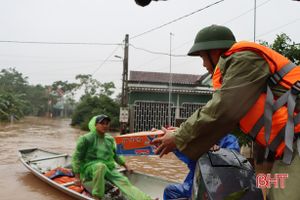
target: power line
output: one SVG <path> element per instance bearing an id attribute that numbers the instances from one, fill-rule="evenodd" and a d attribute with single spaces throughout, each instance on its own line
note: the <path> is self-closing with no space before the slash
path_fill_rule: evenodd
<path id="1" fill-rule="evenodd" d="M 0 40 L 0 43 L 11 43 L 28 44 L 38 44 L 55 45 L 95 45 L 106 46 L 123 45 L 119 43 L 98 43 L 94 42 L 90 43 L 84 42 L 55 42 L 39 41 L 23 41 L 7 40 Z"/>
<path id="2" fill-rule="evenodd" d="M 251 12 L 255 9 L 253 8 L 251 9 L 250 9 L 239 15 L 223 23 L 223 25 L 228 24 L 228 23 L 233 21 L 249 13 L 250 12 Z M 265 1 L 260 4 L 255 7 L 258 8 L 267 3 L 272 0 L 267 0 Z"/>
<path id="3" fill-rule="evenodd" d="M 147 52 L 152 54 L 163 55 L 169 55 L 168 53 L 158 52 L 151 51 L 146 49 L 136 47 L 131 44 L 130 44 L 133 48 Z M 222 24 L 224 25 L 237 19 L 244 15 L 245 15 L 250 12 L 254 10 L 253 8 L 251 9 L 250 9 L 243 13 L 229 20 Z M 267 0 L 265 1 L 260 4 L 255 7 L 258 8 L 272 0 Z M 178 48 L 194 40 L 193 38 L 192 40 L 190 40 L 184 43 L 177 47 Z M 179 57 L 186 57 L 186 55 L 172 55 L 170 56 Z M 140 36 L 138 35 L 131 38 L 131 39 L 135 37 L 136 37 Z M 215 4 L 219 3 L 221 2 L 217 2 Z M 193 15 L 195 12 L 197 11 L 193 12 Z M 174 21 L 169 22 L 171 23 Z M 211 6 L 213 5 L 208 5 Z M 165 25 L 160 25 L 163 26 Z M 204 7 L 203 9 L 205 9 Z M 179 17 L 178 19 L 180 19 Z"/>
<path id="4" fill-rule="evenodd" d="M 221 24 L 224 25 L 225 25 L 241 17 L 254 10 L 254 8 L 250 9 L 239 15 Z M 181 47 L 182 46 L 183 46 L 188 43 L 189 43 L 195 39 L 192 39 L 188 41 L 183 43 L 177 47 L 177 49 Z M 267 3 L 272 0 L 268 0 L 266 1 L 265 1 L 260 4 L 255 7 L 258 8 Z"/>
<path id="5" fill-rule="evenodd" d="M 259 37 L 263 36 L 275 31 L 276 30 L 280 29 L 284 27 L 294 23 L 300 20 L 300 18 L 296 18 L 298 19 L 294 19 L 294 20 L 280 26 L 270 30 L 266 32 L 259 35 L 257 36 Z"/>
<path id="6" fill-rule="evenodd" d="M 221 24 L 223 24 L 224 25 L 237 19 L 244 15 L 245 15 L 250 12 L 254 10 L 254 8 L 252 8 L 235 17 Z M 292 24 L 290 23 L 294 23 L 300 19 L 297 19 L 290 22 L 279 27 L 271 30 L 267 32 L 260 35 L 258 36 L 262 36 L 274 31 L 283 27 Z M 167 53 L 155 52 L 141 48 L 134 47 L 132 44 L 131 46 L 137 49 L 145 51 L 153 54 L 164 55 L 170 55 Z M 272 0 L 267 0 L 257 5 L 256 8 L 258 8 L 271 1 Z M 194 39 L 187 41 L 180 45 L 175 49 L 177 49 L 194 40 Z M 185 55 L 178 55 L 179 57 L 183 56 L 182 57 Z M 154 60 L 156 59 L 152 59 L 151 62 Z M 300 44 L 296 44 L 294 45 L 298 45 Z M 217 3 L 219 3 L 218 1 Z M 136 35 L 135 37 L 137 37 Z"/>
<path id="7" fill-rule="evenodd" d="M 163 55 L 170 56 L 170 53 L 158 52 L 153 51 L 142 48 L 137 47 L 133 46 L 135 45 L 129 44 L 130 46 L 138 50 L 140 50 L 144 51 L 148 53 L 160 55 Z M 179 55 L 171 54 L 172 57 L 185 57 L 188 55 Z"/>
<path id="8" fill-rule="evenodd" d="M 115 54 L 115 52 L 119 49 L 120 45 L 118 45 L 109 55 L 100 65 L 92 74 L 92 76 L 107 62 L 111 56 Z"/>
<path id="9" fill-rule="evenodd" d="M 13 59 L 11 58 L 1 58 L 2 56 L 0 55 L 0 59 L 1 61 L 6 60 L 20 61 L 25 62 L 42 63 L 67 63 L 82 64 L 87 63 L 85 64 L 92 63 L 97 63 L 105 61 L 108 62 L 113 62 L 111 63 L 118 62 L 118 63 L 123 61 L 110 59 L 108 60 L 103 59 L 93 60 L 53 60 L 35 59 L 27 59 L 27 57 L 24 57 L 20 59 L 15 57 Z M 28 58 L 30 58 L 29 56 Z"/>
<path id="10" fill-rule="evenodd" d="M 170 24 L 180 20 L 184 18 L 188 17 L 194 14 L 204 10 L 210 7 L 220 3 L 225 0 L 220 0 L 216 2 L 206 6 L 205 7 L 192 12 L 181 17 L 175 19 L 171 21 L 154 28 L 151 29 L 140 34 L 134 36 L 129 39 L 133 39 L 141 36 L 151 32 L 159 29 Z"/>

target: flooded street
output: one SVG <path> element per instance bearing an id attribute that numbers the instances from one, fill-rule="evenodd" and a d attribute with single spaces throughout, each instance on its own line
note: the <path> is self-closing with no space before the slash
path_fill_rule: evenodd
<path id="1" fill-rule="evenodd" d="M 25 200 L 29 199 L 56 200 L 68 200 L 72 198 L 57 190 L 49 186 L 31 174 L 18 160 L 18 149 L 29 148 L 36 147 L 56 152 L 72 154 L 78 137 L 85 132 L 73 128 L 69 126 L 70 120 L 64 119 L 51 119 L 43 118 L 29 117 L 13 124 L 0 124 L 0 182 L 0 195 L 2 200 Z M 188 170 L 184 164 L 176 158 L 173 154 L 170 154 L 161 159 L 156 156 L 149 156 L 151 157 L 141 156 L 127 157 L 127 161 L 130 166 L 134 170 L 175 181 L 183 181 L 184 178 Z"/>

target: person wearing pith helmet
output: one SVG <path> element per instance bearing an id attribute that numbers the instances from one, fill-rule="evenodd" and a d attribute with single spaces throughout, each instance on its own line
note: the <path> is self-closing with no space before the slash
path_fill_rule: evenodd
<path id="1" fill-rule="evenodd" d="M 156 153 L 162 156 L 172 151 L 176 148 L 192 159 L 197 159 L 224 135 L 234 129 L 238 128 L 244 133 L 252 137 L 257 143 L 265 148 L 267 152 L 271 151 L 277 156 L 270 175 L 280 174 L 285 188 L 278 188 L 273 184 L 268 192 L 268 199 L 273 200 L 299 199 L 300 193 L 298 186 L 300 182 L 300 114 L 300 67 L 291 62 L 288 58 L 269 48 L 253 42 L 242 41 L 237 42 L 233 33 L 228 27 L 217 25 L 211 25 L 200 30 L 195 38 L 194 43 L 187 55 L 194 56 L 200 56 L 203 61 L 203 66 L 211 73 L 214 91 L 212 98 L 204 107 L 200 108 L 193 114 L 175 131 L 166 131 L 164 137 L 154 139 L 153 144 L 158 145 Z"/>
<path id="2" fill-rule="evenodd" d="M 194 41 L 194 44 L 188 53 L 189 56 L 199 56 L 199 51 L 209 50 L 214 49 L 229 49 L 236 41 L 235 37 L 230 29 L 226 27 L 222 26 L 215 25 L 211 25 L 211 26 L 205 28 L 199 31 Z"/>
<path id="3" fill-rule="evenodd" d="M 199 31 L 195 39 L 194 44 L 188 53 L 189 56 L 200 56 L 205 59 L 202 60 L 206 63 L 203 64 L 207 69 L 210 73 L 213 73 L 213 70 L 216 65 L 220 55 L 231 47 L 236 41 L 235 37 L 230 29 L 226 27 L 222 26 L 215 25 L 211 25 L 211 26 L 205 28 Z"/>

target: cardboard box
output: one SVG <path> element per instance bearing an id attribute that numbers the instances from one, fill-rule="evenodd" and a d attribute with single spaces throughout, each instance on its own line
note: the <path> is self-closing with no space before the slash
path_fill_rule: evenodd
<path id="1" fill-rule="evenodd" d="M 129 134 L 117 136 L 115 136 L 115 140 L 117 145 L 117 154 L 128 155 L 154 155 L 155 146 L 150 144 L 151 141 L 155 138 L 160 137 L 164 135 L 164 132 L 160 130 L 156 130 L 158 131 L 148 131 Z"/>

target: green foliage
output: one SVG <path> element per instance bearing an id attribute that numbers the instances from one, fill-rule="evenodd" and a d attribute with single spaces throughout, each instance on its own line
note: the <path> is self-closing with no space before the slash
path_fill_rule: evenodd
<path id="1" fill-rule="evenodd" d="M 68 81 L 63 81 L 59 80 L 61 81 L 56 81 L 50 86 L 48 86 L 48 98 L 49 102 L 51 102 L 49 110 L 52 114 L 53 117 L 61 116 L 65 117 L 69 117 L 72 113 L 75 106 L 75 102 L 74 98 L 75 92 L 80 86 L 80 84 L 76 83 L 68 83 Z"/>
<path id="2" fill-rule="evenodd" d="M 9 120 L 11 115 L 17 118 L 21 118 L 25 115 L 29 115 L 42 116 L 46 114 L 49 108 L 48 105 L 48 101 L 51 96 L 47 91 L 47 87 L 40 85 L 29 85 L 27 81 L 27 77 L 25 77 L 20 73 L 13 68 L 1 70 L 0 75 L 0 92 L 1 96 L 0 115 L 0 120 Z M 55 84 L 58 85 L 59 82 Z M 63 83 L 67 84 L 61 81 Z"/>
<path id="3" fill-rule="evenodd" d="M 77 84 L 77 88 L 83 88 L 84 90 L 84 95 L 92 95 L 90 96 L 96 95 L 103 94 L 107 96 L 111 96 L 114 92 L 113 89 L 115 89 L 115 86 L 113 82 L 111 82 L 101 83 L 101 82 L 97 80 L 92 78 L 92 75 L 88 74 L 89 75 L 84 75 L 80 74 L 76 76 L 76 80 L 79 80 L 79 84 Z"/>
<path id="4" fill-rule="evenodd" d="M 96 115 L 102 114 L 106 114 L 107 115 L 112 119 L 111 124 L 111 128 L 118 128 L 119 126 L 118 117 L 119 119 L 119 104 L 118 104 L 112 99 L 109 96 L 102 94 L 98 96 L 85 95 L 77 106 L 72 116 L 72 120 L 71 125 L 78 125 L 84 130 L 88 130 L 88 123 L 91 118 Z"/>
<path id="5" fill-rule="evenodd" d="M 101 84 L 101 93 L 105 95 L 110 96 L 114 93 L 112 90 L 113 88 L 114 90 L 115 86 L 113 82 L 109 82 Z"/>
<path id="6" fill-rule="evenodd" d="M 1 121 L 5 121 L 9 120 L 11 116 L 12 116 L 17 119 L 24 116 L 24 115 L 23 111 L 27 103 L 23 98 L 24 95 L 20 94 L 16 94 L 10 93 L 5 92 L 5 93 L 0 94 L 0 119 Z"/>
<path id="7" fill-rule="evenodd" d="M 83 88 L 85 93 L 81 96 L 80 101 L 76 107 L 72 116 L 72 120 L 71 125 L 75 125 L 80 126 L 83 130 L 88 130 L 88 123 L 91 118 L 96 115 L 102 114 L 106 114 L 112 119 L 111 124 L 111 128 L 119 128 L 119 110 L 120 106 L 118 102 L 112 99 L 111 96 L 113 93 L 113 89 L 115 89 L 115 86 L 113 82 L 102 83 L 95 79 L 93 79 L 91 75 L 83 75 L 81 74 L 76 76 L 76 80 L 79 80 L 78 89 Z"/>
<path id="8" fill-rule="evenodd" d="M 111 128 L 119 128 L 119 112 L 120 107 L 118 102 L 115 101 L 110 97 L 113 93 L 113 89 L 115 89 L 114 82 L 102 83 L 95 79 L 90 74 L 86 75 L 80 74 L 76 76 L 76 80 L 79 80 L 78 89 L 83 88 L 85 93 L 81 96 L 80 101 L 74 111 L 72 116 L 72 120 L 71 125 L 76 125 L 80 126 L 83 130 L 88 130 L 88 123 L 91 118 L 96 115 L 103 114 L 109 115 L 112 120 L 111 123 Z"/>
<path id="9" fill-rule="evenodd" d="M 11 116 L 13 116 L 18 119 L 19 118 L 23 116 L 26 108 L 29 102 L 27 101 L 26 96 L 25 90 L 28 85 L 26 77 L 23 77 L 23 75 L 12 68 L 8 68 L 10 69 L 2 69 L 0 72 L 0 120 L 3 121 L 7 121 L 9 120 Z"/>
<path id="10" fill-rule="evenodd" d="M 51 88 L 53 91 L 57 91 L 59 89 L 63 91 L 64 93 L 71 92 L 71 93 L 75 91 L 79 86 L 79 84 L 75 83 L 68 83 L 68 81 L 56 81 L 52 84 Z"/>
<path id="11" fill-rule="evenodd" d="M 285 33 L 281 33 L 283 34 L 278 35 L 272 44 L 267 43 L 269 42 L 261 41 L 260 43 L 271 48 L 276 51 L 290 59 L 293 62 L 298 65 L 300 64 L 300 45 L 293 42 L 291 40 Z"/>
<path id="12" fill-rule="evenodd" d="M 68 81 L 55 81 L 51 86 L 33 85 L 28 85 L 27 78 L 13 68 L 3 69 L 0 72 L 0 120 L 9 120 L 12 115 L 16 118 L 20 118 L 26 115 L 30 115 L 41 116 L 46 115 L 47 112 L 51 112 L 59 116 L 63 113 L 67 115 L 70 115 L 75 106 L 74 92 L 80 88 L 84 88 L 84 95 L 82 96 L 76 112 L 74 114 L 75 117 L 72 123 L 80 126 L 86 129 L 86 125 L 91 116 L 101 113 L 105 113 L 111 116 L 112 120 L 112 126 L 118 127 L 118 120 L 115 118 L 119 116 L 119 105 L 110 98 L 115 87 L 113 82 L 101 83 L 90 75 L 77 75 L 75 80 L 79 80 L 79 83 L 68 83 Z"/>
<path id="13" fill-rule="evenodd" d="M 118 127 L 119 104 L 110 98 L 115 87 L 113 82 L 101 83 L 90 75 L 77 75 L 75 80 L 79 80 L 79 83 L 68 83 L 68 81 L 55 81 L 51 86 L 33 85 L 28 85 L 27 78 L 13 68 L 3 69 L 0 72 L 0 120 L 9 120 L 11 116 L 18 118 L 28 115 L 43 116 L 49 111 L 59 116 L 62 112 L 67 115 L 71 114 L 75 106 L 74 92 L 80 88 L 84 88 L 84 93 L 74 114 L 72 124 L 79 125 L 86 130 L 89 119 L 96 114 L 104 113 L 108 115 L 112 118 L 112 127 Z"/>
<path id="14" fill-rule="evenodd" d="M 101 86 L 101 83 L 97 80 L 92 78 L 92 75 L 88 74 L 89 75 L 84 75 L 80 74 L 76 76 L 76 80 L 79 80 L 79 88 L 84 88 L 84 94 L 87 95 L 96 95 L 98 88 L 102 87 Z"/>
<path id="15" fill-rule="evenodd" d="M 59 88 L 65 91 L 69 92 L 73 90 L 78 87 L 78 84 L 70 83 L 70 84 L 66 81 L 58 81 L 54 82 L 52 86 L 33 85 L 29 85 L 27 81 L 27 77 L 25 77 L 20 73 L 13 68 L 6 69 L 2 69 L 0 72 L 0 120 L 9 120 L 12 115 L 16 118 L 20 118 L 26 115 L 44 116 L 47 112 L 51 110 L 52 105 L 48 105 L 48 101 L 52 102 L 56 102 L 58 98 L 62 97 L 55 91 Z M 74 105 L 74 100 L 69 96 L 65 98 L 67 103 L 71 103 L 70 110 Z M 53 94 L 51 87 L 55 89 Z"/>
<path id="16" fill-rule="evenodd" d="M 14 68 L 11 68 L 7 69 L 2 69 L 0 72 L 0 92 L 4 92 L 19 93 L 23 93 L 24 91 L 24 90 L 28 84 L 27 79 L 27 77 L 23 77 L 22 73 L 17 72 Z"/>
<path id="17" fill-rule="evenodd" d="M 44 116 L 45 114 L 48 110 L 48 96 L 45 87 L 41 85 L 37 85 L 33 86 L 34 85 L 28 85 L 25 90 L 26 96 L 26 100 L 29 102 L 27 107 L 25 109 L 25 115 Z"/>

